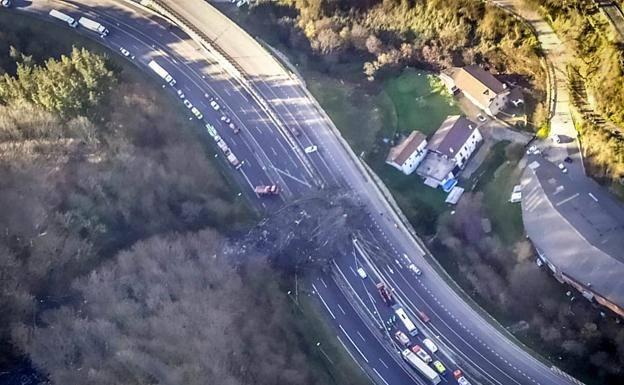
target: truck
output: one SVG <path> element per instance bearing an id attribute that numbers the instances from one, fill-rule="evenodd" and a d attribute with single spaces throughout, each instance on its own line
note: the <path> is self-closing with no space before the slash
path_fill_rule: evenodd
<path id="1" fill-rule="evenodd" d="M 438 373 L 437 373 L 413 353 L 408 349 L 402 350 L 402 355 L 405 361 L 413 368 L 417 371 L 424 377 L 429 380 L 432 384 L 436 385 L 440 383 L 441 379 Z"/>
<path id="2" fill-rule="evenodd" d="M 80 17 L 79 21 L 78 21 L 81 26 L 87 29 L 97 33 L 102 37 L 104 37 L 108 35 L 109 34 L 109 30 L 104 26 L 98 22 L 92 20 L 85 17 Z"/>
<path id="3" fill-rule="evenodd" d="M 388 305 L 392 305 L 394 302 L 391 290 L 382 282 L 376 284 L 376 287 L 383 301 Z"/>
<path id="4" fill-rule="evenodd" d="M 402 307 L 400 305 L 396 304 L 392 306 L 392 307 L 396 315 L 402 322 L 405 327 L 408 331 L 410 335 L 415 336 L 418 334 L 418 330 L 414 324 L 409 318 Z"/>
<path id="5" fill-rule="evenodd" d="M 78 24 L 76 20 L 74 18 L 54 9 L 52 9 L 49 13 L 50 16 L 65 22 L 72 28 L 76 28 Z"/>
<path id="6" fill-rule="evenodd" d="M 279 187 L 276 185 L 257 185 L 259 186 L 255 186 L 254 191 L 256 194 L 261 195 L 275 195 L 279 194 Z"/>
<path id="7" fill-rule="evenodd" d="M 177 83 L 176 82 L 173 78 L 166 70 L 153 60 L 151 60 L 148 64 L 148 65 L 153 71 L 170 85 L 173 86 Z"/>

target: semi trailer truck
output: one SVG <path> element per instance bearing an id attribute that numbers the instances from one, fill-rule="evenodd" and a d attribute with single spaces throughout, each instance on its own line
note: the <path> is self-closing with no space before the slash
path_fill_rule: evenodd
<path id="1" fill-rule="evenodd" d="M 75 19 L 70 16 L 63 13 L 54 9 L 52 9 L 49 13 L 50 16 L 62 21 L 63 21 L 73 28 L 76 28 L 78 24 Z"/>
<path id="2" fill-rule="evenodd" d="M 87 18 L 85 17 L 80 17 L 79 21 L 78 21 L 81 26 L 87 29 L 97 33 L 102 37 L 108 36 L 109 32 L 109 31 L 105 26 L 98 22 Z"/>
<path id="3" fill-rule="evenodd" d="M 155 73 L 169 84 L 169 85 L 174 86 L 176 83 L 175 79 L 162 67 L 157 63 L 153 60 L 151 60 L 148 64 L 148 65 Z"/>

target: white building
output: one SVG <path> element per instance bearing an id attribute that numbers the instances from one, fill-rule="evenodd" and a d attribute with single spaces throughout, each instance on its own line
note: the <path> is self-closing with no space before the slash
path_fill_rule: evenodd
<path id="1" fill-rule="evenodd" d="M 411 174 L 416 169 L 427 153 L 427 141 L 425 135 L 417 131 L 413 131 L 406 139 L 396 146 L 392 147 L 389 154 L 386 159 L 386 163 L 396 168 L 401 171 L 406 175 Z"/>
<path id="2" fill-rule="evenodd" d="M 477 127 L 477 124 L 462 116 L 457 115 L 453 116 L 449 116 L 431 138 L 427 148 L 430 152 L 434 152 L 447 159 L 453 160 L 456 166 L 463 170 L 467 161 L 476 149 L 478 145 L 483 139 L 481 134 Z"/>
<path id="3" fill-rule="evenodd" d="M 510 91 L 506 84 L 502 83 L 487 71 L 476 65 L 471 65 L 459 69 L 455 69 L 450 72 L 450 78 L 452 78 L 454 84 L 470 101 L 489 115 L 494 116 L 506 105 Z M 450 89 L 453 85 L 448 83 L 448 79 L 449 75 L 443 78 Z"/>

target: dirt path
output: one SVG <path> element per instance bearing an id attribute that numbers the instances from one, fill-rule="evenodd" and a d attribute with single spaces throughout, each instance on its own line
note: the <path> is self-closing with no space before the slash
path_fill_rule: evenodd
<path id="1" fill-rule="evenodd" d="M 528 8 L 522 0 L 489 0 L 494 4 L 514 14 L 523 19 L 533 27 L 544 53 L 550 74 L 551 131 L 552 135 L 560 135 L 570 139 L 560 144 L 552 144 L 560 149 L 556 161 L 559 161 L 570 154 L 580 154 L 576 130 L 573 123 L 570 105 L 571 101 L 568 86 L 567 66 L 572 55 L 547 22 L 539 13 Z"/>

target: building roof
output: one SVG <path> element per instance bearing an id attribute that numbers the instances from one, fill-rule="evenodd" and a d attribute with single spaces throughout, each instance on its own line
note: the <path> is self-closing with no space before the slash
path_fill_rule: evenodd
<path id="1" fill-rule="evenodd" d="M 421 176 L 428 179 L 431 179 L 439 185 L 451 173 L 456 166 L 454 159 L 444 157 L 436 153 L 429 152 L 425 157 L 416 170 L 417 175 Z"/>
<path id="2" fill-rule="evenodd" d="M 624 308 L 624 258 L 621 251 L 624 247 L 624 210 L 592 183 L 580 183 L 571 179 L 565 175 L 552 163 L 540 160 L 526 168 L 522 177 L 522 216 L 527 234 L 541 254 L 559 271 L 593 292 Z"/>
<path id="3" fill-rule="evenodd" d="M 403 165 L 408 158 L 413 154 L 424 141 L 426 141 L 426 136 L 420 132 L 416 131 L 412 131 L 408 137 L 399 144 L 391 148 L 386 160 L 387 163 L 394 163 L 399 165 Z"/>
<path id="4" fill-rule="evenodd" d="M 472 133 L 476 130 L 477 124 L 464 117 L 457 115 L 449 116 L 442 124 L 431 138 L 427 147 L 429 150 L 434 151 L 452 158 L 456 153 L 466 142 Z"/>
<path id="5" fill-rule="evenodd" d="M 452 76 L 456 86 L 463 92 L 469 95 L 484 106 L 489 106 L 491 99 L 498 95 L 508 91 L 505 85 L 497 79 L 490 73 L 477 65 L 470 65 L 453 72 Z"/>

